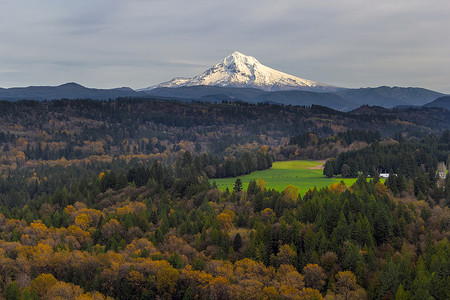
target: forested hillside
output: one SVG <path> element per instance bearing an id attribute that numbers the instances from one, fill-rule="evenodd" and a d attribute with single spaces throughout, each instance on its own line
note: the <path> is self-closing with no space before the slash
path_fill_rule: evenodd
<path id="1" fill-rule="evenodd" d="M 78 163 L 82 161 L 110 161 L 114 158 L 126 159 L 141 158 L 173 161 L 176 156 L 186 151 L 199 155 L 205 153 L 222 158 L 234 158 L 238 153 L 249 152 L 255 153 L 262 147 L 267 148 L 277 161 L 296 157 L 312 157 L 328 158 L 334 156 L 329 153 L 315 151 L 317 144 L 312 140 L 307 143 L 313 147 L 309 153 L 294 152 L 300 148 L 305 148 L 302 144 L 296 149 L 288 146 L 296 143 L 290 138 L 311 133 L 323 139 L 355 129 L 376 132 L 382 137 L 389 137 L 400 132 L 406 137 L 422 137 L 431 132 L 437 132 L 450 126 L 450 111 L 436 108 L 412 109 L 386 109 L 374 107 L 363 107 L 350 113 L 342 113 L 322 106 L 303 107 L 262 104 L 230 103 L 211 104 L 207 103 L 183 103 L 153 100 L 130 99 L 106 102 L 88 100 L 39 102 L 34 101 L 0 102 L 0 140 L 2 169 L 12 170 L 22 166 L 35 167 L 41 162 L 51 162 L 55 164 L 64 164 L 61 159 Z M 350 145 L 349 140 L 338 135 L 339 145 L 334 145 L 339 153 Z M 352 142 L 367 142 L 353 138 Z"/>
<path id="2" fill-rule="evenodd" d="M 12 208 L 3 207 L 0 215 L 2 260 L 0 265 L 3 289 L 7 295 L 14 292 L 28 299 L 39 296 L 50 298 L 54 295 L 80 295 L 86 292 L 122 299 L 154 298 L 158 295 L 164 298 L 279 298 L 319 298 L 323 295 L 364 298 L 392 298 L 396 295 L 414 295 L 415 299 L 432 296 L 436 299 L 446 299 L 449 291 L 449 197 L 445 206 L 414 200 L 413 193 L 404 198 L 394 198 L 383 183 L 361 179 L 351 188 L 338 184 L 319 190 L 313 189 L 301 198 L 292 186 L 281 192 L 266 189 L 263 182 L 253 182 L 246 191 L 240 190 L 238 184 L 233 192 L 222 192 L 210 186 L 205 177 L 200 176 L 192 162 L 183 166 L 180 178 L 158 164 L 130 169 L 126 175 L 112 172 L 100 173 L 97 179 L 90 182 L 80 182 L 74 187 L 35 197 L 25 205 Z"/>
<path id="3" fill-rule="evenodd" d="M 0 103 L 0 293 L 7 299 L 107 299 L 294 299 L 448 299 L 450 295 L 450 177 L 447 173 L 450 151 L 450 111 L 435 108 L 387 110 L 375 107 L 363 107 L 350 113 L 342 113 L 321 106 L 305 107 L 234 103 L 205 104 L 124 99 L 106 102 L 85 100 L 69 101 Z M 292 184 L 281 192 L 268 188 L 263 180 L 253 180 L 245 191 L 239 179 L 232 190 L 219 191 L 209 179 L 235 176 L 269 168 L 274 160 L 307 159 L 328 159 L 324 171 L 325 176 L 360 176 L 353 186 L 337 183 L 319 190 L 313 187 L 302 196 Z M 379 182 L 378 173 L 391 172 L 385 184 Z"/>

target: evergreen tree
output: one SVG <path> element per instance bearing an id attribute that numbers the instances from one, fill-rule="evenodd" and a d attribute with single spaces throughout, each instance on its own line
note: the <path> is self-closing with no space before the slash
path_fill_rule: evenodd
<path id="1" fill-rule="evenodd" d="M 242 247 L 242 239 L 240 234 L 238 233 L 237 233 L 234 238 L 233 243 L 233 248 L 235 252 L 238 252 L 241 247 Z"/>
<path id="2" fill-rule="evenodd" d="M 428 271 L 422 258 L 423 257 L 419 257 L 416 268 L 416 277 L 413 282 L 412 289 L 412 293 L 416 299 L 433 299 L 430 293 L 430 275 Z"/>
<path id="3" fill-rule="evenodd" d="M 17 283 L 15 281 L 11 283 L 6 287 L 6 289 L 5 296 L 6 300 L 18 300 L 22 299 L 20 290 Z"/>
<path id="4" fill-rule="evenodd" d="M 390 259 L 389 260 L 383 268 L 382 272 L 380 276 L 380 284 L 381 294 L 386 295 L 393 295 L 397 292 L 399 284 L 399 274 L 397 265 Z"/>
<path id="5" fill-rule="evenodd" d="M 323 172 L 323 176 L 324 175 L 329 178 L 334 176 L 335 171 L 334 170 L 334 164 L 332 160 L 328 160 L 325 164 Z"/>
<path id="6" fill-rule="evenodd" d="M 242 182 L 240 178 L 237 178 L 234 185 L 233 190 L 237 193 L 241 191 L 242 191 L 242 186 L 243 186 Z"/>
<path id="7" fill-rule="evenodd" d="M 250 196 L 251 195 L 255 195 L 259 189 L 258 190 L 256 182 L 255 180 L 251 180 L 249 183 L 247 190 L 247 194 Z"/>
<path id="8" fill-rule="evenodd" d="M 410 292 L 404 290 L 403 286 L 404 285 L 400 284 L 395 295 L 395 300 L 407 300 L 411 299 Z"/>
<path id="9" fill-rule="evenodd" d="M 345 164 L 343 164 L 341 169 L 341 173 L 342 177 L 347 178 L 351 176 L 352 172 L 352 170 L 351 170 L 349 165 Z"/>

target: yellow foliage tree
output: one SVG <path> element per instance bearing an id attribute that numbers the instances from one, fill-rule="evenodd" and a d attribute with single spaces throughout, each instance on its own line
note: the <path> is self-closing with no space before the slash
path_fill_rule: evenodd
<path id="1" fill-rule="evenodd" d="M 114 298 L 104 296 L 102 293 L 96 291 L 94 292 L 89 292 L 75 297 L 75 300 L 111 300 Z"/>
<path id="2" fill-rule="evenodd" d="M 297 186 L 289 185 L 284 189 L 284 196 L 286 200 L 289 200 L 295 202 L 298 200 L 299 195 L 298 188 Z"/>
<path id="3" fill-rule="evenodd" d="M 70 225 L 67 229 L 66 237 L 65 238 L 66 242 L 73 240 L 78 244 L 80 244 L 75 247 L 75 245 L 73 245 L 75 248 L 81 247 L 81 246 L 86 244 L 92 235 L 87 231 L 82 230 L 81 228 L 75 225 Z"/>
<path id="4" fill-rule="evenodd" d="M 75 299 L 83 294 L 84 290 L 80 287 L 71 283 L 61 282 L 63 281 L 58 281 L 56 284 L 52 285 L 43 298 L 48 299 L 58 299 L 75 300 Z"/>
<path id="5" fill-rule="evenodd" d="M 264 287 L 263 290 L 264 297 L 267 299 L 278 299 L 279 297 L 279 295 L 277 289 L 273 286 L 266 286 L 268 287 Z"/>
<path id="6" fill-rule="evenodd" d="M 217 276 L 209 280 L 208 284 L 205 286 L 207 293 L 207 298 L 212 299 L 226 299 L 230 298 L 228 288 L 229 290 L 230 283 L 227 279 L 221 276 Z"/>
<path id="7" fill-rule="evenodd" d="M 30 224 L 31 232 L 28 232 L 28 233 L 32 233 L 36 238 L 37 240 L 42 239 L 46 237 L 48 233 L 48 229 L 47 226 L 40 221 L 36 222 L 33 222 Z M 27 231 L 26 229 L 25 232 L 26 234 L 27 232 Z"/>
<path id="8" fill-rule="evenodd" d="M 39 296 L 44 296 L 51 287 L 57 283 L 57 279 L 51 274 L 48 274 L 44 273 L 42 274 L 41 274 L 33 280 L 31 281 L 30 286 L 36 291 Z"/>
<path id="9" fill-rule="evenodd" d="M 262 211 L 261 212 L 261 217 L 264 223 L 270 220 L 275 216 L 275 212 L 270 208 L 266 208 Z"/>
<path id="10" fill-rule="evenodd" d="M 41 269 L 47 269 L 48 267 L 49 262 L 54 252 L 54 250 L 49 245 L 41 243 L 38 243 L 36 246 L 32 247 L 32 261 L 35 267 L 37 267 Z"/>
<path id="11" fill-rule="evenodd" d="M 68 206 L 64 208 L 64 211 L 69 215 L 70 215 L 75 211 L 75 207 L 71 205 L 68 205 Z"/>
<path id="12" fill-rule="evenodd" d="M 129 273 L 128 279 L 132 285 L 137 286 L 137 287 L 141 285 L 145 282 L 145 278 L 143 274 L 140 272 L 135 270 L 131 270 Z"/>
<path id="13" fill-rule="evenodd" d="M 83 208 L 85 209 L 81 209 L 76 213 L 83 213 L 87 215 L 89 219 L 89 225 L 94 227 L 98 226 L 99 223 L 101 219 L 105 217 L 105 214 L 99 210 L 93 209 Z"/>
<path id="14" fill-rule="evenodd" d="M 364 290 L 357 284 L 356 277 L 351 271 L 342 271 L 337 273 L 335 277 L 336 279 L 334 286 L 333 286 L 335 293 L 344 299 L 365 299 L 366 297 Z"/>
<path id="15" fill-rule="evenodd" d="M 282 299 L 300 299 L 299 296 L 300 291 L 294 287 L 289 285 L 284 284 L 280 287 L 279 292 Z"/>
<path id="16" fill-rule="evenodd" d="M 320 292 L 316 289 L 314 289 L 307 287 L 309 288 L 304 288 L 300 291 L 299 296 L 300 296 L 299 299 L 312 300 L 322 300 L 324 299 Z"/>
<path id="17" fill-rule="evenodd" d="M 123 215 L 131 213 L 131 208 L 127 205 L 122 207 L 117 208 L 117 210 L 116 211 L 119 216 L 123 216 Z"/>
<path id="18" fill-rule="evenodd" d="M 223 212 L 218 215 L 217 214 L 217 219 L 224 229 L 228 231 L 229 230 L 233 227 L 233 223 L 232 223 L 235 216 L 235 213 L 232 211 L 228 209 L 225 209 Z"/>
<path id="19" fill-rule="evenodd" d="M 268 150 L 268 146 L 267 145 L 263 145 L 263 147 L 262 145 L 258 151 L 259 152 L 265 154 L 266 154 Z"/>
<path id="20" fill-rule="evenodd" d="M 89 226 L 89 219 L 87 215 L 88 214 L 80 214 L 75 217 L 75 222 L 74 220 L 75 225 L 79 227 L 83 230 L 86 230 Z"/>
<path id="21" fill-rule="evenodd" d="M 293 263 L 296 256 L 296 253 L 289 245 L 285 244 L 280 247 L 279 252 L 277 255 L 277 260 L 280 265 L 290 265 Z"/>
<path id="22" fill-rule="evenodd" d="M 388 193 L 388 188 L 385 186 L 386 185 L 380 182 L 377 182 L 375 185 L 375 189 L 378 196 L 381 196 Z"/>
<path id="23" fill-rule="evenodd" d="M 247 279 L 239 282 L 242 288 L 241 295 L 240 293 L 239 299 L 261 299 L 261 295 L 263 294 L 264 286 L 261 282 L 255 279 Z"/>
<path id="24" fill-rule="evenodd" d="M 157 271 L 156 280 L 156 284 L 158 291 L 161 295 L 167 294 L 171 295 L 175 291 L 175 287 L 179 274 L 178 270 L 174 269 L 173 267 L 169 265 L 165 265 Z"/>
<path id="25" fill-rule="evenodd" d="M 247 279 L 256 279 L 261 282 L 265 284 L 267 283 L 267 279 L 274 276 L 275 272 L 273 267 L 267 267 L 260 261 L 256 261 L 246 258 L 238 261 L 234 263 L 235 271 L 234 269 L 235 280 L 240 281 Z"/>
<path id="26" fill-rule="evenodd" d="M 300 290 L 304 288 L 304 277 L 291 265 L 281 265 L 277 271 L 276 278 L 278 281 L 280 286 L 287 286 L 291 288 L 295 289 L 299 292 Z"/>

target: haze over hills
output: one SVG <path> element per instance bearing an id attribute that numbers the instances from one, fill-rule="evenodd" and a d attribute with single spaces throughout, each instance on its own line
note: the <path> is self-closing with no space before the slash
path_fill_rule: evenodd
<path id="1" fill-rule="evenodd" d="M 155 88 L 166 87 L 170 88 L 187 86 L 197 86 L 201 85 L 227 87 L 243 87 L 256 88 L 268 91 L 290 90 L 294 89 L 318 91 L 334 91 L 340 88 L 305 79 L 281 72 L 273 69 L 262 64 L 255 58 L 235 51 L 230 55 L 226 57 L 219 63 L 199 75 L 192 78 L 185 78 L 179 77 L 171 80 L 142 90 L 147 91 Z"/>
<path id="2" fill-rule="evenodd" d="M 167 99 L 174 99 L 184 101 L 190 101 L 197 100 L 207 102 L 220 102 L 224 100 L 229 101 L 241 101 L 251 103 L 272 103 L 288 105 L 310 106 L 314 104 L 325 106 L 338 110 L 349 110 L 358 107 L 357 104 L 333 93 L 321 92 L 316 92 L 300 90 L 276 91 L 264 91 L 259 89 L 251 88 L 218 87 L 214 86 L 187 86 L 189 87 L 167 88 L 157 88 L 147 91 L 147 94 L 154 97 L 163 97 Z"/>
<path id="3" fill-rule="evenodd" d="M 389 108 L 401 105 L 414 106 L 418 106 L 423 105 L 432 101 L 444 95 L 441 93 L 422 88 L 410 87 L 396 87 L 380 86 L 382 87 L 372 88 L 348 89 L 334 92 L 338 95 L 359 105 L 374 105 Z"/>
<path id="4" fill-rule="evenodd" d="M 106 100 L 120 98 L 159 98 L 183 101 L 203 101 L 207 102 L 238 101 L 253 103 L 264 102 L 291 105 L 309 106 L 315 104 L 329 107 L 337 110 L 346 111 L 354 109 L 362 105 L 373 105 L 388 108 L 399 106 L 421 106 L 431 102 L 445 95 L 441 93 L 421 88 L 403 87 L 387 87 L 348 89 L 316 82 L 284 73 L 263 65 L 255 58 L 238 52 L 234 52 L 219 63 L 199 75 L 192 78 L 175 78 L 170 81 L 142 89 L 136 90 L 126 87 L 111 89 L 101 89 L 87 88 L 75 83 L 68 83 L 58 86 L 35 86 L 20 88 L 0 89 L 0 100 L 16 101 L 23 100 L 83 99 Z M 432 105 L 445 105 L 445 100 Z"/>

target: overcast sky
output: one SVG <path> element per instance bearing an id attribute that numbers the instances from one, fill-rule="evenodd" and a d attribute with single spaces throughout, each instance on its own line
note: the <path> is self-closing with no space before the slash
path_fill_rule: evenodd
<path id="1" fill-rule="evenodd" d="M 343 87 L 416 86 L 450 93 L 450 0 L 315 0 L 306 1 L 224 0 L 81 0 L 73 1 L 51 0 L 2 0 L 0 15 L 0 87 L 39 85 L 57 85 L 68 82 L 76 82 L 88 87 L 107 88 L 123 86 L 142 88 L 166 81 L 178 76 L 191 77 L 199 74 L 236 50 L 255 57 L 262 63 L 275 69 L 303 78 Z"/>

